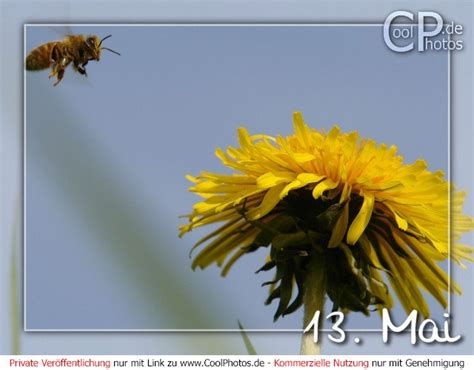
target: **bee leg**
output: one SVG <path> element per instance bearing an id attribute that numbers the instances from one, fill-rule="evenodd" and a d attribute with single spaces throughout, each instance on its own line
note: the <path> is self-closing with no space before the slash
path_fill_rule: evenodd
<path id="1" fill-rule="evenodd" d="M 57 74 L 58 70 L 62 68 L 65 69 L 70 62 L 69 58 L 63 57 L 62 58 L 59 49 L 55 46 L 54 46 L 51 52 L 51 57 L 50 55 L 51 60 L 52 70 L 52 75 L 53 75 Z"/>
<path id="2" fill-rule="evenodd" d="M 86 77 L 87 77 L 87 73 L 85 68 L 82 66 L 78 66 L 77 71 L 78 69 L 78 72 Z"/>
<path id="3" fill-rule="evenodd" d="M 60 68 L 59 70 L 58 68 L 57 75 L 57 80 L 53 85 L 53 86 L 57 86 L 61 81 L 64 75 L 65 71 L 65 69 L 64 68 Z"/>
<path id="4" fill-rule="evenodd" d="M 87 78 L 87 73 L 85 68 L 84 67 L 85 64 L 84 63 L 80 64 L 76 62 L 74 62 L 74 69 L 82 75 L 86 76 Z"/>
<path id="5" fill-rule="evenodd" d="M 57 81 L 53 84 L 55 86 L 59 84 L 63 78 L 66 69 L 71 62 L 71 60 L 67 58 L 64 57 L 58 62 L 53 66 L 53 70 L 52 75 L 57 77 Z"/>
<path id="6" fill-rule="evenodd" d="M 58 71 L 58 65 L 55 63 L 53 63 L 51 67 L 51 71 L 48 77 L 49 78 L 55 77 L 57 75 Z"/>
<path id="7" fill-rule="evenodd" d="M 53 67 L 53 68 L 58 64 L 60 57 L 60 53 L 56 45 L 52 48 L 50 57 L 51 63 L 51 64 Z"/>
<path id="8" fill-rule="evenodd" d="M 83 71 L 83 73 L 87 78 L 87 74 L 85 66 L 88 64 L 88 61 L 85 61 L 85 62 L 81 64 L 80 69 L 84 70 Z"/>
<path id="9" fill-rule="evenodd" d="M 51 63 L 51 72 L 49 76 L 50 79 L 54 73 L 56 66 L 54 62 L 52 60 Z"/>

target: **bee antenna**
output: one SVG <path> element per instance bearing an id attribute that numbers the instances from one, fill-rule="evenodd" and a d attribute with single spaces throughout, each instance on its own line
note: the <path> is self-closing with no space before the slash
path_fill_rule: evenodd
<path id="1" fill-rule="evenodd" d="M 101 40 L 99 44 L 99 48 L 100 47 L 103 41 L 111 37 L 113 35 L 109 34 L 111 35 L 108 35 Z"/>
<path id="2" fill-rule="evenodd" d="M 120 56 L 121 55 L 120 53 L 108 48 L 104 47 L 102 47 L 101 50 L 107 50 Z"/>

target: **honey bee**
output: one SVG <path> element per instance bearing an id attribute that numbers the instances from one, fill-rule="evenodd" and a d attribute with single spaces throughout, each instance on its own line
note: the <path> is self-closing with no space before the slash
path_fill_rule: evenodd
<path id="1" fill-rule="evenodd" d="M 57 79 L 53 86 L 58 85 L 64 76 L 65 70 L 71 62 L 73 69 L 83 75 L 87 77 L 86 66 L 90 60 L 100 61 L 101 50 L 107 50 L 118 55 L 121 54 L 113 50 L 102 46 L 102 42 L 113 35 L 109 35 L 101 39 L 95 35 L 86 36 L 84 35 L 68 35 L 61 41 L 54 41 L 43 44 L 31 50 L 26 58 L 26 70 L 31 71 L 37 71 L 52 67 L 49 78 L 56 77 Z"/>

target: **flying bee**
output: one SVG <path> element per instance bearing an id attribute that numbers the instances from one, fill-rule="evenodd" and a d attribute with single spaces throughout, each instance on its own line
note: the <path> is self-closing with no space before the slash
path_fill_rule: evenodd
<path id="1" fill-rule="evenodd" d="M 55 41 L 46 43 L 32 49 L 26 58 L 26 70 L 33 71 L 43 70 L 51 67 L 51 72 L 48 78 L 56 77 L 57 79 L 54 86 L 60 83 L 64 76 L 65 70 L 71 62 L 74 70 L 87 77 L 86 66 L 90 60 L 100 61 L 101 50 L 107 50 L 118 55 L 121 54 L 113 50 L 102 46 L 102 42 L 113 35 L 109 35 L 101 39 L 95 35 L 88 36 L 82 35 L 68 35 L 61 41 Z"/>

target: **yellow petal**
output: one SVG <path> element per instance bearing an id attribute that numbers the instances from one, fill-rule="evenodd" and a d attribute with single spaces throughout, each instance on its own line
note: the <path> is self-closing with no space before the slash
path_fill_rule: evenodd
<path id="1" fill-rule="evenodd" d="M 395 218 L 397 225 L 401 230 L 406 231 L 408 228 L 408 224 L 407 220 L 401 217 L 393 208 L 393 207 L 388 204 L 386 204 L 395 217 Z"/>
<path id="2" fill-rule="evenodd" d="M 297 137 L 302 145 L 308 147 L 311 141 L 310 134 L 311 133 L 309 128 L 308 127 L 304 122 L 302 114 L 299 112 L 294 112 L 293 115 L 293 119 L 295 132 Z"/>
<path id="3" fill-rule="evenodd" d="M 256 208 L 247 213 L 250 220 L 255 220 L 260 218 L 272 211 L 275 206 L 279 203 L 280 199 L 279 195 L 285 185 L 281 184 L 269 189 L 266 193 L 260 205 Z"/>
<path id="4" fill-rule="evenodd" d="M 340 132 L 340 130 L 339 126 L 336 125 L 332 127 L 327 136 L 327 139 L 330 144 L 333 144 L 338 136 Z"/>
<path id="5" fill-rule="evenodd" d="M 351 186 L 346 183 L 344 186 L 343 190 L 342 190 L 340 199 L 339 203 L 342 203 L 347 200 L 350 199 L 350 195 L 352 188 Z"/>
<path id="6" fill-rule="evenodd" d="M 287 196 L 290 191 L 293 190 L 298 189 L 304 186 L 300 181 L 296 180 L 286 185 L 283 189 L 280 194 L 280 199 L 282 199 Z"/>
<path id="7" fill-rule="evenodd" d="M 202 171 L 199 177 L 201 179 L 211 180 L 215 182 L 220 182 L 228 184 L 254 185 L 256 181 L 255 178 L 243 175 L 239 175 L 235 174 L 229 175 L 218 174 Z M 193 182 L 197 182 L 195 177 L 191 176 L 187 179 Z"/>
<path id="8" fill-rule="evenodd" d="M 249 134 L 246 128 L 242 127 L 241 127 L 237 129 L 238 135 L 238 139 L 240 146 L 244 151 L 249 152 L 252 150 L 252 142 Z"/>
<path id="9" fill-rule="evenodd" d="M 318 182 L 324 178 L 325 176 L 318 175 L 310 173 L 302 173 L 297 176 L 298 181 L 305 184 L 306 185 L 310 183 L 313 183 Z"/>
<path id="10" fill-rule="evenodd" d="M 329 248 L 334 248 L 338 246 L 342 241 L 344 236 L 347 229 L 349 214 L 349 201 L 345 205 L 341 215 L 339 217 L 333 229 L 328 245 Z"/>
<path id="11" fill-rule="evenodd" d="M 323 193 L 324 191 L 336 188 L 338 186 L 338 182 L 334 182 L 331 178 L 327 178 L 323 181 L 322 181 L 315 186 L 312 193 L 314 199 L 318 199 Z"/>
<path id="12" fill-rule="evenodd" d="M 313 154 L 307 153 L 293 153 L 292 155 L 294 160 L 299 163 L 305 163 L 315 159 L 316 158 Z"/>
<path id="13" fill-rule="evenodd" d="M 385 270 L 380 261 L 377 254 L 373 248 L 373 247 L 367 236 L 363 235 L 358 240 L 360 246 L 363 248 L 364 252 L 370 261 L 373 266 L 380 270 Z"/>
<path id="14" fill-rule="evenodd" d="M 257 179 L 257 186 L 261 189 L 271 188 L 276 185 L 283 183 L 287 183 L 294 180 L 295 174 L 291 172 L 274 172 L 266 173 Z"/>
<path id="15" fill-rule="evenodd" d="M 195 177 L 191 175 L 186 175 L 185 178 L 189 181 L 195 183 L 197 183 L 199 180 Z"/>
<path id="16" fill-rule="evenodd" d="M 363 195 L 364 199 L 363 203 L 357 215 L 353 221 L 349 229 L 347 237 L 347 243 L 350 245 L 354 245 L 358 240 L 365 230 L 368 224 L 372 214 L 374 203 L 374 196 L 369 193 Z"/>
<path id="17" fill-rule="evenodd" d="M 326 177 L 308 173 L 302 173 L 304 174 L 299 174 L 296 180 L 292 182 L 285 186 L 285 187 L 280 194 L 280 198 L 282 199 L 292 190 L 301 188 L 311 183 L 315 183 L 320 181 L 324 179 Z"/>

